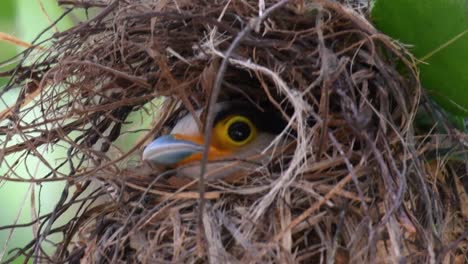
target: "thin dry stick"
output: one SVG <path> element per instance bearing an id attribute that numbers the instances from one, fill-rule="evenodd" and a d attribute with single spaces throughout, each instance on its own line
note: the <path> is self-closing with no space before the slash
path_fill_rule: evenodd
<path id="1" fill-rule="evenodd" d="M 208 155 L 209 145 L 211 141 L 211 128 L 213 127 L 214 117 L 213 107 L 216 103 L 221 90 L 221 87 L 229 61 L 229 59 L 244 37 L 253 29 L 258 27 L 272 12 L 288 3 L 291 0 L 283 0 L 268 8 L 263 14 L 263 15 L 253 20 L 238 34 L 229 47 L 217 73 L 213 89 L 209 99 L 208 110 L 205 127 L 204 148 L 201 163 L 200 176 L 198 188 L 200 193 L 198 217 L 197 223 L 199 230 L 203 231 L 201 234 L 206 240 L 206 235 L 204 231 L 203 219 L 204 206 L 205 202 L 205 180 L 204 178 L 206 170 L 206 166 L 208 161 Z"/>
<path id="2" fill-rule="evenodd" d="M 274 242 L 278 242 L 283 236 L 287 232 L 305 220 L 313 213 L 317 210 L 334 196 L 334 195 L 342 190 L 346 184 L 352 180 L 355 173 L 358 169 L 356 167 L 355 171 L 351 172 L 345 177 L 320 200 L 315 203 L 311 206 L 299 216 L 292 220 L 290 224 L 284 229 L 279 232 L 273 239 Z"/>
<path id="3" fill-rule="evenodd" d="M 33 48 L 41 50 L 45 50 L 46 49 L 40 46 L 35 46 L 27 42 L 21 40 L 15 37 L 5 33 L 1 32 L 0 33 L 0 40 L 3 41 L 11 43 L 17 46 L 28 48 Z"/>
<path id="4" fill-rule="evenodd" d="M 41 12 L 45 15 L 47 19 L 50 24 L 53 24 L 53 21 L 47 11 L 46 8 L 45 8 L 42 0 L 37 0 L 39 7 L 40 5 Z M 57 26 L 58 25 L 54 25 L 54 28 L 55 32 L 59 32 L 59 30 Z"/>
<path id="5" fill-rule="evenodd" d="M 186 192 L 174 193 L 156 190 L 157 189 L 148 189 L 139 185 L 128 182 L 124 184 L 136 190 L 145 191 L 149 193 L 161 196 L 160 200 L 164 201 L 167 200 L 180 200 L 178 199 L 186 200 L 199 199 L 199 195 L 201 195 L 197 192 L 192 192 L 190 191 Z M 211 191 L 213 192 L 209 192 L 205 193 L 205 199 L 211 200 L 216 199 L 217 199 L 221 196 L 222 192 L 216 191 Z M 191 186 L 192 182 L 190 182 Z"/>
<path id="6" fill-rule="evenodd" d="M 29 193 L 32 189 L 33 188 L 33 184 L 30 184 L 29 188 L 28 189 L 25 193 L 23 198 L 20 204 L 21 204 L 18 211 L 15 219 L 13 225 L 16 226 L 19 221 L 27 200 Z M 4 259 L 3 258 L 3 257 L 7 251 L 7 247 L 9 243 L 9 242 L 13 236 L 13 234 L 15 230 L 13 227 L 9 232 L 4 245 L 0 251 L 0 260 Z"/>

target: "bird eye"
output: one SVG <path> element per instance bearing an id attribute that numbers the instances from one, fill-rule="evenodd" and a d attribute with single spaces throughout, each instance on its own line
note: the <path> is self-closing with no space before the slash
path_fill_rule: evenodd
<path id="1" fill-rule="evenodd" d="M 245 122 L 241 121 L 237 121 L 233 123 L 228 127 L 228 134 L 231 139 L 237 142 L 241 142 L 245 140 L 250 136 L 251 132 L 251 130 L 249 124 Z"/>
<path id="2" fill-rule="evenodd" d="M 216 124 L 214 129 L 215 133 L 215 140 L 220 147 L 227 148 L 233 148 L 240 147 L 250 142 L 256 135 L 256 129 L 252 122 L 246 117 L 239 115 L 235 115 L 233 116 L 229 116 L 222 120 Z"/>

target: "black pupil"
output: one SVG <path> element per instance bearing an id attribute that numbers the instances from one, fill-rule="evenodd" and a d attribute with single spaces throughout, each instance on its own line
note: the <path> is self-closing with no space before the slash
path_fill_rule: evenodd
<path id="1" fill-rule="evenodd" d="M 228 129 L 228 134 L 231 139 L 237 142 L 241 142 L 245 140 L 250 136 L 251 130 L 250 125 L 244 122 L 237 121 L 230 125 Z"/>

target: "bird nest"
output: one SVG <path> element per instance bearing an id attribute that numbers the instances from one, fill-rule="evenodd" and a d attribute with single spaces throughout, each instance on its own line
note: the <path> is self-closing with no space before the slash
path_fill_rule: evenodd
<path id="1" fill-rule="evenodd" d="M 75 9 L 99 7 L 97 14 L 87 21 L 54 36 L 51 47 L 39 53 L 29 65 L 22 63 L 10 73 L 14 77 L 9 87 L 20 84 L 23 88 L 15 107 L 3 115 L 14 125 L 3 128 L 26 136 L 20 144 L 8 144 L 2 154 L 20 153 L 41 157 L 40 147 L 60 145 L 67 149 L 66 158 L 58 166 L 50 165 L 51 172 L 34 182 L 66 180 L 66 188 L 52 213 L 39 217 L 35 239 L 15 254 L 45 262 L 96 263 L 202 263 L 273 263 L 385 263 L 389 262 L 428 263 L 461 260 L 467 253 L 466 233 L 459 200 L 454 191 L 456 174 L 466 169 L 456 163 L 431 163 L 423 155 L 432 148 L 412 128 L 420 97 L 420 88 L 412 59 L 404 48 L 376 30 L 364 18 L 362 6 L 354 1 L 354 7 L 331 1 L 202 1 L 114 1 L 110 4 L 90 1 L 58 1 Z M 266 104 L 277 110 L 286 124 L 284 131 L 270 144 L 271 162 L 235 177 L 213 180 L 179 177 L 175 169 L 163 169 L 140 159 L 143 147 L 156 136 L 166 133 L 182 114 L 206 109 L 198 122 L 201 128 L 213 121 L 211 106 L 218 101 L 243 100 L 261 108 Z M 40 107 L 40 118 L 25 125 L 21 116 L 32 109 L 24 106 L 31 102 Z M 52 254 L 47 254 L 41 247 L 56 234 L 62 234 Z M 115 143 L 132 133 L 138 133 L 137 139 L 126 148 Z M 76 214 L 61 224 L 60 217 L 75 207 Z M 136 124 L 150 117 L 155 120 L 148 129 Z"/>

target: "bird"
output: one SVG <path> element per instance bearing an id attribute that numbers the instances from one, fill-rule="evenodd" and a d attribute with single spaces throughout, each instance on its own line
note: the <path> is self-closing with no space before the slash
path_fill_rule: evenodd
<path id="1" fill-rule="evenodd" d="M 209 180 L 221 179 L 238 172 L 249 172 L 271 160 L 272 155 L 266 155 L 262 153 L 285 128 L 286 123 L 279 112 L 273 106 L 261 107 L 250 102 L 238 101 L 223 101 L 215 104 L 213 108 L 214 114 L 214 123 L 212 129 L 211 141 L 208 150 L 208 162 L 206 166 L 205 178 Z M 205 149 L 204 135 L 199 129 L 194 115 L 200 118 L 204 109 L 198 109 L 194 113 L 185 115 L 176 122 L 169 134 L 158 137 L 144 148 L 141 159 L 155 164 L 175 169 L 180 176 L 192 178 L 198 178 L 200 174 L 202 156 Z"/>

